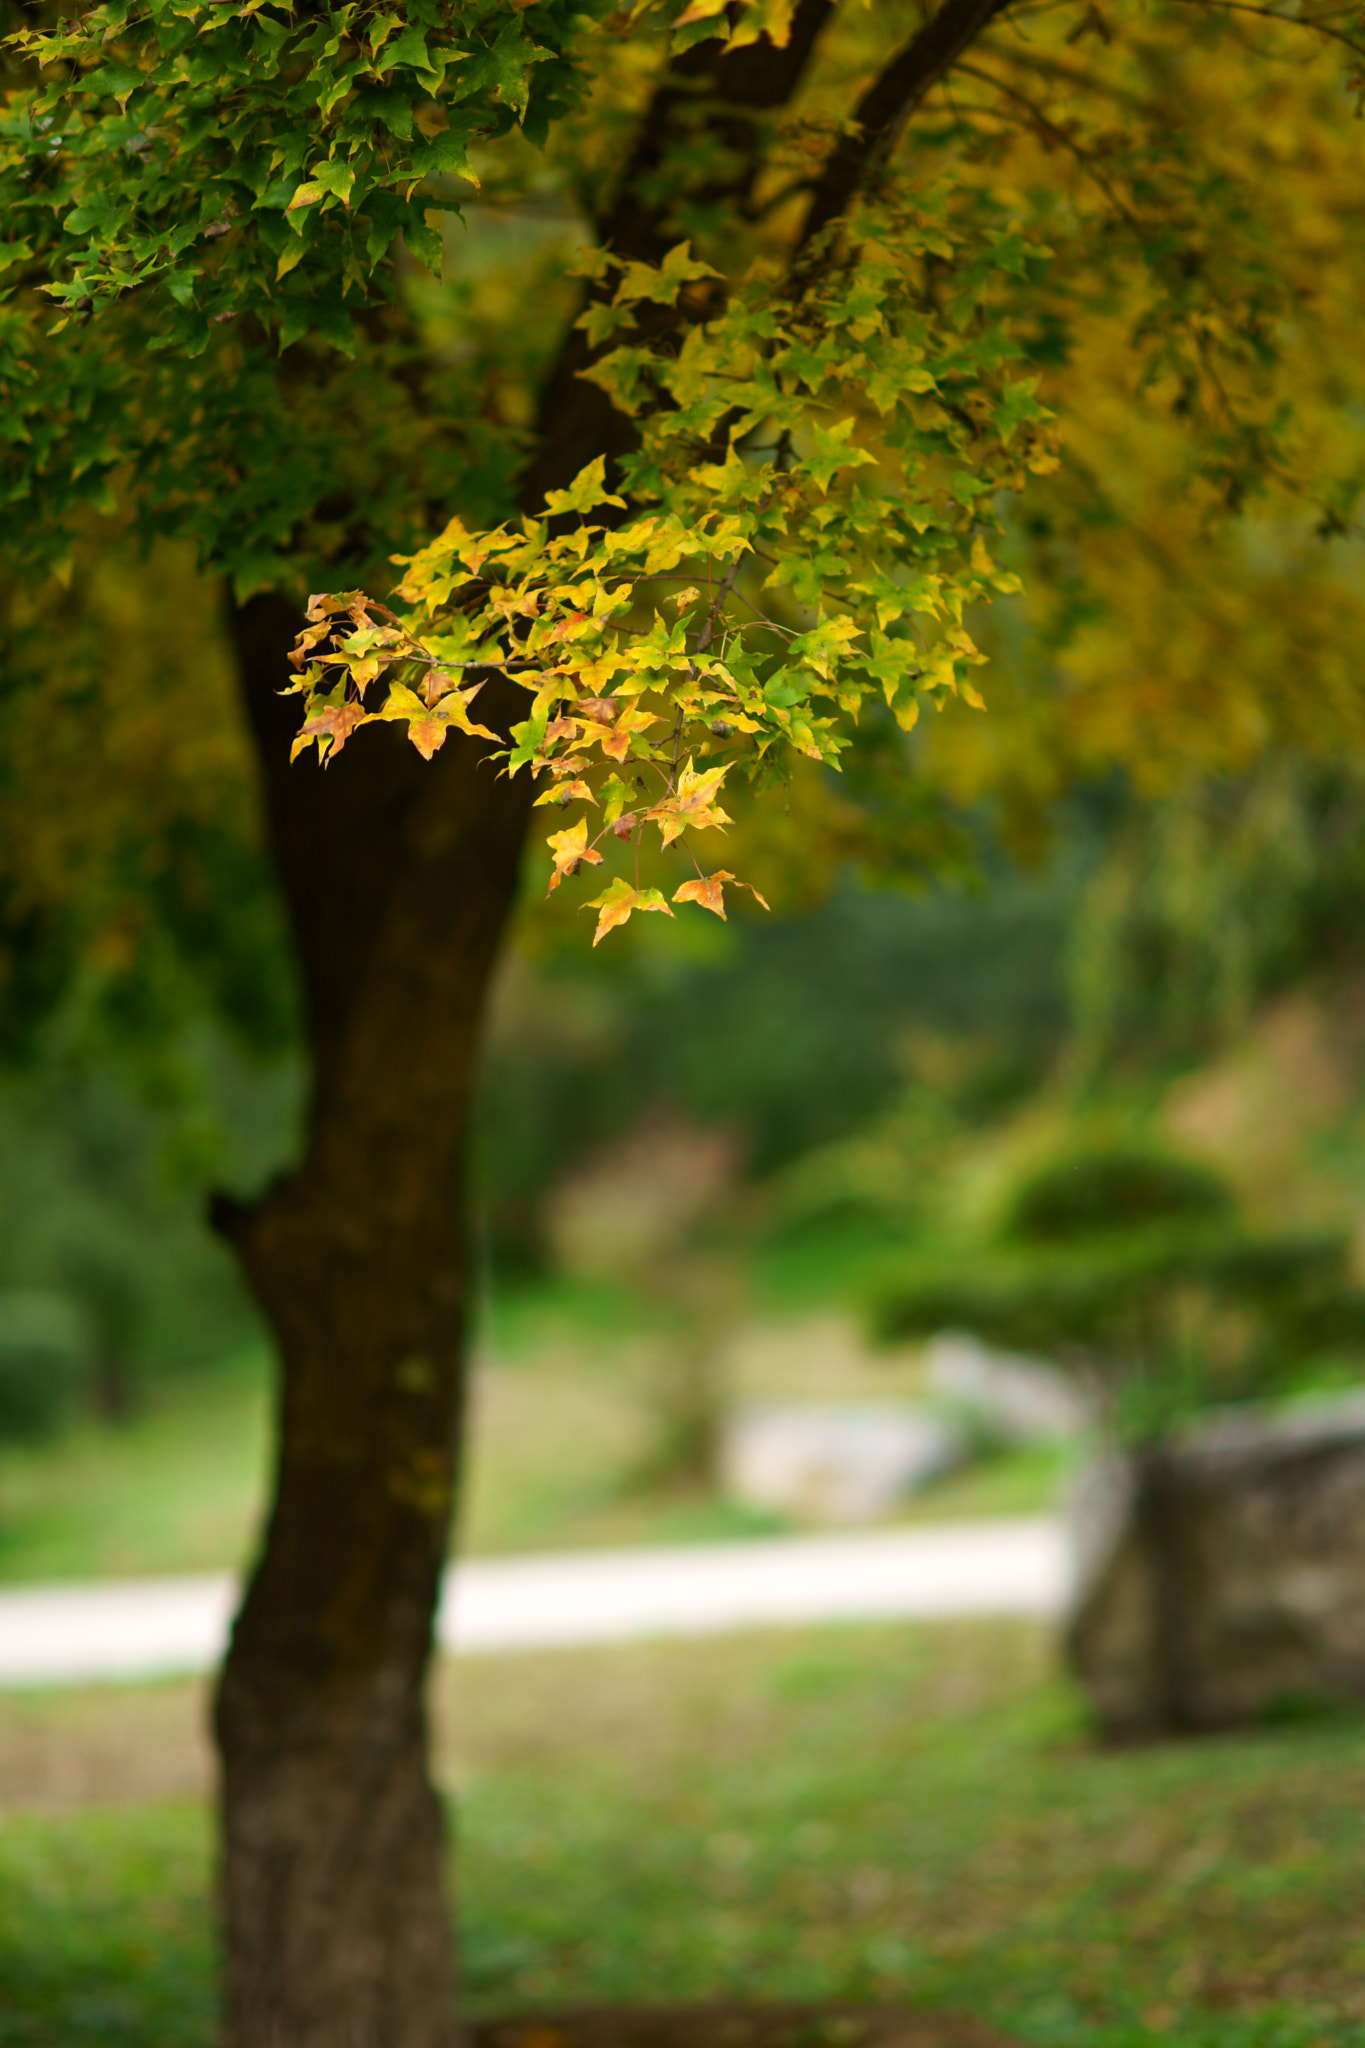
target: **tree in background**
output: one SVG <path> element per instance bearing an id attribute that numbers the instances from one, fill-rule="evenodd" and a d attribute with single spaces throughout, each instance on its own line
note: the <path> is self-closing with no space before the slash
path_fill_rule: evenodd
<path id="1" fill-rule="evenodd" d="M 457 2032 L 439 1814 L 427 1777 L 422 1687 L 457 1466 L 468 1261 L 460 1196 L 478 1028 L 534 802 L 556 803 L 552 881 L 623 858 L 600 894 L 598 932 L 688 900 L 723 915 L 728 870 L 668 871 L 747 778 L 766 817 L 795 757 L 820 860 L 905 856 L 904 791 L 920 702 L 975 701 L 972 612 L 1016 587 L 1009 548 L 1061 599 L 1043 637 L 1060 647 L 1085 613 L 1087 539 L 1115 533 L 1132 507 L 1052 480 L 1090 364 L 1121 418 L 1169 421 L 1188 516 L 1210 532 L 1259 491 L 1313 480 L 1325 521 L 1350 518 L 1354 446 L 1313 433 L 1353 390 L 1351 359 L 1300 429 L 1286 406 L 1314 332 L 1304 270 L 1322 261 L 1262 179 L 1266 116 L 1326 140 L 1290 167 L 1334 234 L 1353 140 L 1336 65 L 1312 60 L 1300 28 L 1183 2 L 1111 22 L 1095 10 L 948 0 L 933 17 L 801 3 L 606 12 L 545 0 L 308 11 L 114 1 L 86 16 L 20 30 L 5 130 L 7 531 L 14 562 L 79 577 L 101 534 L 189 539 L 232 590 L 231 637 L 302 988 L 314 1087 L 303 1162 L 255 1203 L 216 1207 L 280 1346 L 276 1498 L 220 1687 L 228 2027 L 233 2043 L 437 2045 Z M 481 211 L 560 212 L 565 239 L 589 242 L 581 301 L 563 286 L 564 254 L 499 308 L 440 231 L 478 179 Z M 1041 492 L 1046 533 L 999 534 L 1008 503 Z M 22 590 L 17 625 L 42 644 L 44 607 Z M 396 611 L 383 606 L 392 554 L 407 558 Z M 1361 280 L 1347 264 L 1332 289 L 1349 306 Z M 1350 29 L 1324 15 L 1317 39 L 1350 43 Z M 1137 686 L 1125 745 L 1148 718 Z M 845 797 L 822 774 L 842 757 Z"/>
<path id="2" fill-rule="evenodd" d="M 1365 1299 L 1349 1278 L 1349 1241 L 1343 1234 L 1265 1232 L 1249 1227 L 1224 1180 L 1203 1165 L 1158 1150 L 1130 1145 L 1067 1152 L 1020 1177 L 994 1230 L 937 1258 L 932 1272 L 905 1282 L 881 1304 L 881 1334 L 892 1339 L 928 1336 L 943 1328 L 964 1327 L 995 1343 L 1056 1355 L 1083 1379 L 1115 1441 L 1144 1454 L 1164 1443 L 1175 1426 L 1209 1404 L 1277 1392 L 1315 1357 L 1335 1346 L 1358 1347 Z"/>

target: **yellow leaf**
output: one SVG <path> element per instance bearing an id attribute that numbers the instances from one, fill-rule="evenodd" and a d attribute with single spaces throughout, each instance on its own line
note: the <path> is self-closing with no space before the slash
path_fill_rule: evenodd
<path id="1" fill-rule="evenodd" d="M 568 489 L 546 491 L 545 508 L 553 516 L 575 511 L 582 513 L 604 504 L 624 509 L 626 500 L 607 491 L 605 483 L 605 457 L 598 456 L 581 470 Z"/>
<path id="2" fill-rule="evenodd" d="M 561 807 L 576 799 L 592 803 L 597 801 L 596 796 L 587 783 L 580 779 L 576 778 L 557 785 L 545 791 L 535 799 L 533 808 L 553 804 Z"/>
<path id="3" fill-rule="evenodd" d="M 689 828 L 703 829 L 722 826 L 732 822 L 730 816 L 711 802 L 728 772 L 728 764 L 698 772 L 690 759 L 679 776 L 675 793 L 663 799 L 646 814 L 649 820 L 659 824 L 664 847 L 670 844 Z"/>
<path id="4" fill-rule="evenodd" d="M 469 735 L 495 740 L 497 736 L 492 730 L 471 721 L 466 707 L 481 685 L 467 691 L 452 689 L 433 704 L 428 704 L 404 683 L 394 683 L 382 708 L 370 716 L 387 721 L 406 721 L 409 740 L 428 761 L 443 744 L 448 731 L 452 727 Z"/>
<path id="5" fill-rule="evenodd" d="M 726 884 L 742 888 L 752 895 L 766 911 L 770 908 L 766 900 L 752 885 L 742 881 L 728 871 L 720 870 L 708 877 L 691 880 L 683 884 L 674 894 L 673 902 L 694 901 L 721 917 L 722 921 L 728 921 L 723 906 L 723 894 L 721 885 Z"/>
<path id="6" fill-rule="evenodd" d="M 601 864 L 602 856 L 588 845 L 587 833 L 588 821 L 585 815 L 572 826 L 558 833 L 549 835 L 547 841 L 552 851 L 554 866 L 547 893 L 553 893 L 565 875 L 571 875 L 580 863 Z"/>
<path id="7" fill-rule="evenodd" d="M 618 875 L 604 893 L 584 907 L 599 909 L 600 914 L 593 941 L 594 948 L 609 931 L 625 923 L 635 910 L 661 912 L 671 917 L 674 913 L 658 888 L 637 890 Z"/>
<path id="8" fill-rule="evenodd" d="M 300 262 L 304 253 L 304 243 L 300 240 L 284 250 L 279 260 L 276 273 L 277 282 L 291 272 Z"/>
<path id="9" fill-rule="evenodd" d="M 614 727 L 599 742 L 602 752 L 611 758 L 622 762 L 626 759 L 632 735 L 646 730 L 652 725 L 659 722 L 659 716 L 632 706 L 620 712 Z"/>
<path id="10" fill-rule="evenodd" d="M 430 760 L 444 743 L 448 729 L 446 723 L 434 712 L 427 715 L 410 720 L 407 727 L 408 738 L 425 760 Z"/>

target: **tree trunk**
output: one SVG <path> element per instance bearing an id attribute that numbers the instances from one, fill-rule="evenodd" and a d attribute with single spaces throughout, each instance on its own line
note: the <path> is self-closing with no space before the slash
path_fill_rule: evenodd
<path id="1" fill-rule="evenodd" d="M 512 899 L 533 784 L 497 777 L 481 744 L 452 737 L 430 765 L 394 730 L 368 731 L 328 767 L 288 760 L 298 709 L 280 696 L 299 619 L 279 597 L 258 596 L 233 616 L 239 667 L 256 743 L 273 848 L 302 972 L 316 1088 L 304 1164 L 248 1210 L 220 1200 L 215 1212 L 275 1333 L 280 1359 L 275 1495 L 264 1547 L 236 1623 L 217 1697 L 228 2048 L 447 2048 L 459 2038 L 440 1811 L 427 1775 L 423 1689 L 458 1462 L 466 1262 L 462 1162 L 482 1006 Z M 701 196 L 716 205 L 748 195 L 765 159 L 763 118 L 794 93 L 832 0 L 799 0 L 788 45 L 689 50 L 664 75 L 600 235 L 621 257 L 658 260 L 678 238 L 649 187 L 667 150 L 688 140 L 703 104 L 726 168 Z M 530 510 L 598 454 L 619 456 L 635 430 L 580 373 L 588 358 L 581 333 L 571 327 L 542 393 L 537 448 L 519 495 Z M 495 678 L 478 698 L 478 720 L 500 731 L 527 707 L 523 690 Z"/>
<path id="2" fill-rule="evenodd" d="M 249 1210 L 220 1200 L 215 1212 L 275 1333 L 280 1361 L 274 1501 L 264 1547 L 236 1622 L 217 1697 L 229 2048 L 448 2048 L 458 2034 L 441 1813 L 427 1774 L 424 1684 L 457 1470 L 467 1269 L 462 1164 L 482 1006 L 515 885 L 531 779 L 498 777 L 484 744 L 452 738 L 429 765 L 397 733 L 369 733 L 328 768 L 288 761 L 296 707 L 278 696 L 298 618 L 280 598 L 255 598 L 234 617 L 241 676 L 257 742 L 270 829 L 302 970 L 316 1085 L 305 1161 Z M 490 681 L 479 702 L 482 722 L 511 714 L 512 686 Z"/>

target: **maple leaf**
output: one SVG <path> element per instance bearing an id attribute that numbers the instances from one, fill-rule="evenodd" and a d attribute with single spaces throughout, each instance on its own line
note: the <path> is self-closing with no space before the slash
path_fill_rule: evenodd
<path id="1" fill-rule="evenodd" d="M 679 776 L 676 791 L 646 813 L 649 820 L 659 824 L 664 847 L 670 844 L 689 828 L 702 829 L 724 826 L 732 821 L 730 816 L 712 802 L 728 772 L 728 763 L 699 773 L 690 758 Z"/>
<path id="2" fill-rule="evenodd" d="M 325 616 L 317 623 L 301 632 L 287 657 L 291 665 L 297 669 L 302 667 L 311 651 L 329 636 L 333 628 L 331 616 Z"/>
<path id="3" fill-rule="evenodd" d="M 664 913 L 672 918 L 674 913 L 659 889 L 653 887 L 642 890 L 635 889 L 624 878 L 617 876 L 599 897 L 590 901 L 585 907 L 598 909 L 600 913 L 593 940 L 594 948 L 610 930 L 625 923 L 635 910 Z"/>
<path id="4" fill-rule="evenodd" d="M 372 716 L 391 721 L 406 721 L 408 738 L 428 761 L 442 746 L 451 727 L 470 735 L 496 740 L 499 736 L 488 728 L 472 722 L 466 706 L 481 684 L 470 690 L 450 689 L 434 703 L 428 704 L 405 684 L 396 683 L 391 686 L 385 705 Z"/>
<path id="5" fill-rule="evenodd" d="M 597 797 L 588 784 L 579 777 L 559 783 L 536 798 L 533 808 L 551 804 L 562 807 L 577 798 L 592 803 L 597 803 Z"/>
<path id="6" fill-rule="evenodd" d="M 444 743 L 447 733 L 447 722 L 435 711 L 429 711 L 424 715 L 410 720 L 407 727 L 408 738 L 423 758 L 429 761 Z"/>
<path id="7" fill-rule="evenodd" d="M 751 885 L 741 881 L 728 871 L 720 870 L 707 877 L 699 877 L 685 882 L 675 891 L 672 899 L 674 903 L 691 901 L 711 911 L 723 920 L 728 922 L 723 904 L 723 883 L 746 889 L 767 911 L 770 907 L 765 898 Z"/>
<path id="8" fill-rule="evenodd" d="M 723 921 L 727 921 L 723 901 L 722 876 L 718 873 L 708 877 L 700 877 L 686 881 L 675 891 L 672 899 L 674 903 L 695 902 L 716 915 Z"/>
<path id="9" fill-rule="evenodd" d="M 824 679 L 829 679 L 832 666 L 859 636 L 862 629 L 857 621 L 843 614 L 833 614 L 822 619 L 808 632 L 795 636 L 790 643 L 789 652 L 792 658 L 799 658 Z"/>
<path id="10" fill-rule="evenodd" d="M 599 742 L 602 752 L 616 761 L 625 761 L 632 737 L 660 721 L 657 714 L 646 712 L 632 706 L 620 712 L 613 727 Z"/>
<path id="11" fill-rule="evenodd" d="M 633 805 L 634 792 L 630 784 L 611 774 L 603 783 L 600 791 L 604 820 L 608 824 L 615 824 L 623 812 Z"/>
<path id="12" fill-rule="evenodd" d="M 326 761 L 340 752 L 351 732 L 370 717 L 359 703 L 345 703 L 322 710 L 303 724 L 291 747 L 291 761 L 313 741 L 317 741 L 320 757 Z"/>
<path id="13" fill-rule="evenodd" d="M 567 489 L 546 491 L 544 503 L 547 511 L 556 516 L 575 511 L 582 513 L 604 504 L 624 509 L 626 500 L 607 491 L 605 483 L 605 457 L 598 456 L 581 470 Z"/>
<path id="14" fill-rule="evenodd" d="M 572 875 L 581 863 L 601 864 L 602 856 L 588 844 L 587 835 L 588 821 L 585 815 L 572 826 L 549 836 L 547 842 L 552 851 L 554 866 L 547 893 L 553 893 L 565 875 Z"/>
<path id="15" fill-rule="evenodd" d="M 726 0 L 690 0 L 690 3 L 677 18 L 675 26 L 684 27 L 705 19 L 710 19 L 724 12 Z"/>
<path id="16" fill-rule="evenodd" d="M 803 471 L 812 477 L 822 491 L 826 490 L 838 470 L 873 463 L 876 459 L 869 451 L 850 444 L 849 438 L 857 422 L 850 417 L 827 429 L 816 428 L 809 433 L 813 451 L 804 456 L 802 462 Z"/>

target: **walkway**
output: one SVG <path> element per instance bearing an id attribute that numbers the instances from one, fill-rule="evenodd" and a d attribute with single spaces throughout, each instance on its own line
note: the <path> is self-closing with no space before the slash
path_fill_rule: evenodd
<path id="1" fill-rule="evenodd" d="M 474 1559 L 456 1565 L 448 1575 L 438 1624 L 440 1644 L 460 1655 L 852 1620 L 919 1619 L 977 1615 L 1055 1616 L 1064 1604 L 1070 1567 L 1063 1528 L 1051 1518 L 1024 1518 L 646 1550 Z M 158 1676 L 209 1670 L 222 1655 L 236 1597 L 235 1582 L 225 1576 L 32 1587 L 0 1592 L 0 1687 Z"/>

